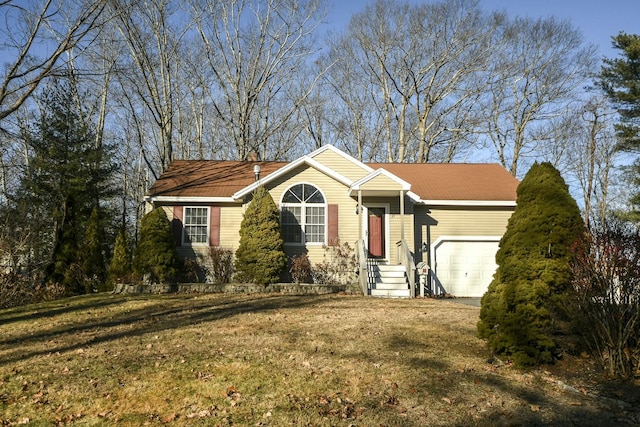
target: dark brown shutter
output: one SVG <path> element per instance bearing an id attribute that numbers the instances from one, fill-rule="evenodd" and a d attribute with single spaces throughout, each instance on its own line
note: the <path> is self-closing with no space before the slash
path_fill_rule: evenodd
<path id="1" fill-rule="evenodd" d="M 327 234 L 329 246 L 334 246 L 338 245 L 339 241 L 338 226 L 338 204 L 329 204 L 328 207 L 328 234 Z"/>
<path id="2" fill-rule="evenodd" d="M 221 210 L 220 206 L 210 206 L 210 219 L 209 242 L 210 246 L 220 246 L 220 214 Z"/>
<path id="3" fill-rule="evenodd" d="M 183 220 L 183 206 L 173 206 L 173 218 L 171 222 L 174 239 L 176 246 L 182 246 Z"/>

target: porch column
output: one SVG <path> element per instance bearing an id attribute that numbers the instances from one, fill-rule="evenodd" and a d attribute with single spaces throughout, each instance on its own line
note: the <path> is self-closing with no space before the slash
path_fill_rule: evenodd
<path id="1" fill-rule="evenodd" d="M 404 198 L 404 190 L 400 190 L 400 205 L 401 225 L 401 240 L 404 240 L 405 236 L 404 229 L 405 223 L 405 219 Z"/>
<path id="2" fill-rule="evenodd" d="M 360 189 L 358 191 L 358 221 L 359 239 L 359 243 L 361 243 L 363 239 L 363 227 L 362 214 L 363 210 L 362 199 L 362 193 Z"/>

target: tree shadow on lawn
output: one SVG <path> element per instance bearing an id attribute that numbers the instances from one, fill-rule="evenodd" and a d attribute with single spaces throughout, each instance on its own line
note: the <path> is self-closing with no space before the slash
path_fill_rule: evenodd
<path id="1" fill-rule="evenodd" d="M 92 294 L 65 298 L 46 302 L 10 308 L 0 311 L 0 325 L 6 325 L 12 323 L 28 320 L 37 320 L 43 318 L 50 318 L 54 316 L 75 312 L 91 309 L 96 309 L 122 303 L 122 299 L 113 295 L 109 298 L 102 294 Z"/>
<path id="2" fill-rule="evenodd" d="M 248 300 L 246 296 L 227 296 L 219 299 L 187 297 L 183 296 L 160 296 L 133 298 L 128 297 L 114 298 L 111 304 L 125 304 L 133 299 L 140 299 L 146 302 L 155 301 L 140 308 L 132 310 L 122 310 L 107 319 L 89 319 L 84 315 L 76 323 L 64 324 L 59 327 L 54 326 L 46 330 L 27 330 L 23 334 L 0 341 L 0 364 L 14 362 L 37 356 L 58 352 L 62 353 L 101 343 L 175 329 L 209 321 L 213 321 L 231 317 L 245 313 L 254 313 L 291 308 L 297 308 L 318 303 L 313 296 L 258 295 Z M 101 303 L 101 300 L 92 300 L 97 305 L 81 304 L 82 309 L 89 310 L 110 305 Z M 38 349 L 28 349 L 36 345 Z M 31 318 L 25 314 L 23 318 Z M 13 348 L 6 352 L 7 347 Z M 74 308 L 68 312 L 80 309 Z"/>
<path id="3" fill-rule="evenodd" d="M 611 402 L 604 401 L 594 396 L 588 396 L 567 391 L 558 391 L 553 395 L 549 395 L 547 391 L 559 386 L 549 383 L 520 383 L 513 379 L 502 375 L 499 370 L 488 369 L 484 371 L 456 368 L 444 358 L 436 357 L 416 357 L 411 355 L 424 354 L 424 343 L 403 335 L 397 335 L 390 338 L 387 345 L 391 348 L 401 348 L 408 356 L 395 363 L 403 363 L 407 369 L 414 373 L 414 383 L 407 385 L 414 390 L 423 390 L 426 396 L 437 404 L 454 400 L 451 396 L 464 396 L 465 402 L 452 402 L 462 406 L 463 415 L 456 416 L 452 410 L 452 425 L 492 425 L 553 426 L 576 425 L 582 426 L 635 425 L 633 418 L 638 418 L 638 412 L 634 409 L 627 413 Z M 486 408 L 481 407 L 487 396 L 504 396 L 498 399 L 498 403 Z M 504 399 L 515 399 L 516 403 L 504 408 Z M 475 353 L 470 352 L 463 357 L 479 357 Z M 439 394 L 434 396 L 434 390 Z"/>

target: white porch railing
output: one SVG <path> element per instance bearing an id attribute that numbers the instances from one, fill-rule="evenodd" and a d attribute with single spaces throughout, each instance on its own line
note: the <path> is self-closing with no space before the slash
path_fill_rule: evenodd
<path id="1" fill-rule="evenodd" d="M 357 258 L 359 273 L 359 282 L 365 296 L 370 294 L 369 285 L 368 273 L 367 256 L 364 240 L 358 240 L 356 247 L 357 251 Z"/>
<path id="2" fill-rule="evenodd" d="M 404 266 L 408 277 L 410 288 L 410 293 L 412 297 L 415 297 L 415 276 L 416 268 L 413 256 L 405 239 L 403 239 L 396 243 L 397 257 L 398 263 Z"/>

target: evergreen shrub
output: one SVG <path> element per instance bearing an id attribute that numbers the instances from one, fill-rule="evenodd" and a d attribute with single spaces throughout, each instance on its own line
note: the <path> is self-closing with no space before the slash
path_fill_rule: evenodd
<path id="1" fill-rule="evenodd" d="M 102 227 L 99 209 L 94 208 L 91 212 L 87 225 L 83 242 L 83 250 L 80 256 L 85 286 L 86 293 L 107 290 L 107 267 L 106 263 L 107 255 L 104 249 L 106 245 L 104 231 Z"/>
<path id="2" fill-rule="evenodd" d="M 132 275 L 132 254 L 131 247 L 126 229 L 123 225 L 119 231 L 116 237 L 113 254 L 108 271 L 108 286 L 107 290 L 113 289 L 113 284 L 120 282 L 125 282 L 131 279 Z"/>
<path id="3" fill-rule="evenodd" d="M 487 291 L 482 298 L 478 334 L 485 339 L 495 354 L 506 356 L 519 366 L 552 363 L 559 355 L 562 338 L 569 330 L 566 309 L 571 287 L 571 274 L 569 266 L 572 245 L 584 232 L 584 225 L 577 205 L 560 174 L 550 163 L 535 163 L 518 186 L 516 208 L 509 221 L 496 256 L 497 270 Z"/>
<path id="4" fill-rule="evenodd" d="M 170 222 L 163 209 L 159 208 L 151 211 L 142 218 L 140 232 L 140 240 L 134 252 L 133 267 L 135 274 L 152 282 L 169 282 L 174 280 L 181 269 L 181 263 L 174 245 L 174 239 Z"/>
<path id="5" fill-rule="evenodd" d="M 245 282 L 251 282 L 259 284 L 269 284 L 278 282 L 286 267 L 287 259 L 284 250 L 284 242 L 281 231 L 279 212 L 271 196 L 266 189 L 260 187 L 253 193 L 253 199 L 248 206 L 241 222 L 239 246 L 235 253 L 235 267 L 237 274 L 237 280 Z"/>

